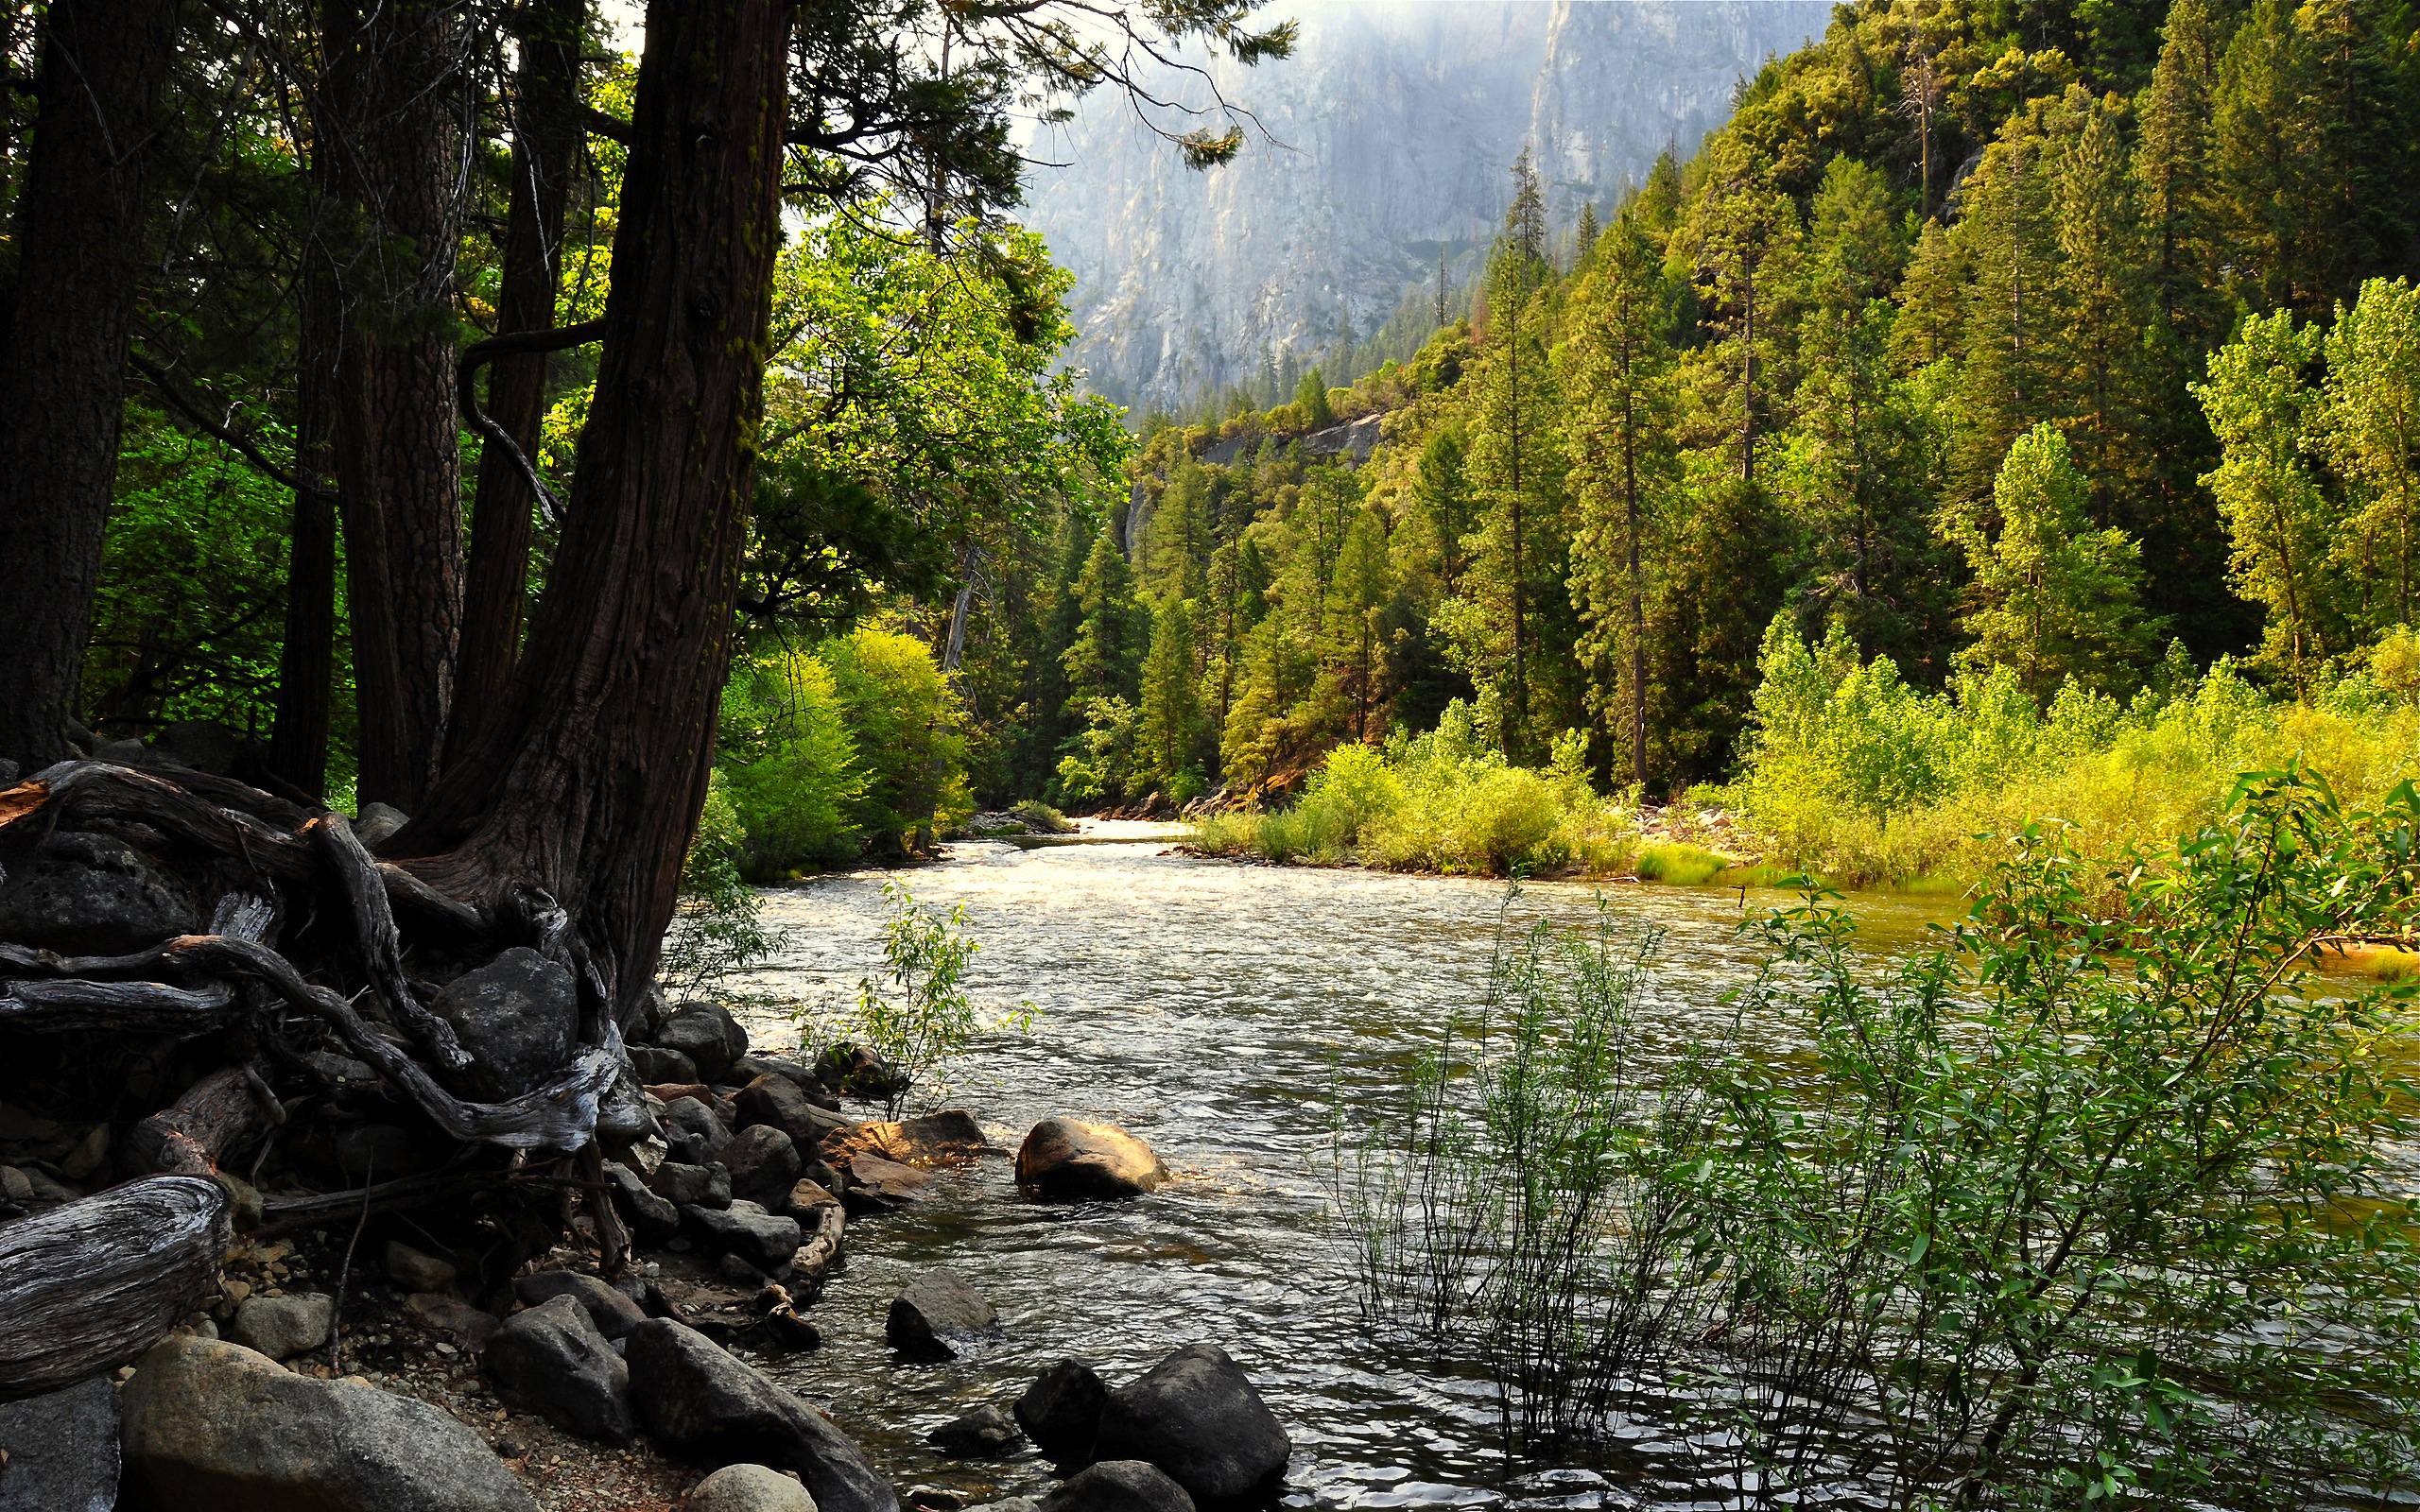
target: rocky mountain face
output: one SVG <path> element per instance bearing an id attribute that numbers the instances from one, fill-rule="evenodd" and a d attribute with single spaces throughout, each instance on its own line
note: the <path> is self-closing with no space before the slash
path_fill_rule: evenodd
<path id="1" fill-rule="evenodd" d="M 1084 99 L 1074 120 L 1037 138 L 1025 216 L 1077 276 L 1075 365 L 1089 370 L 1093 387 L 1129 404 L 1178 406 L 1222 387 L 1304 365 L 1378 327 L 1414 287 L 1433 287 L 1441 249 L 1452 265 L 1449 285 L 1468 280 L 1502 219 L 1513 158 L 1528 144 L 1547 183 L 1553 224 L 1566 232 L 1583 200 L 1610 201 L 1668 146 L 1685 155 L 1728 113 L 1736 85 L 1771 57 L 1819 34 L 1830 15 L 1829 0 L 1308 0 L 1274 9 L 1302 23 L 1295 57 L 1249 70 L 1219 60 L 1203 65 L 1221 92 L 1253 110 L 1263 126 L 1232 165 L 1195 173 L 1123 96 L 1104 89 Z M 1168 88 L 1205 99 L 1203 81 L 1173 79 Z"/>

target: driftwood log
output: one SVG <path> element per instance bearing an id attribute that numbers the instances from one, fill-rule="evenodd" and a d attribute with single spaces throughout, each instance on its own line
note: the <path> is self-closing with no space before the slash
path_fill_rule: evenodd
<path id="1" fill-rule="evenodd" d="M 134 1181 L 0 1228 L 0 1400 L 43 1394 L 135 1359 L 180 1321 L 217 1295 L 220 1259 L 231 1239 L 228 1195 L 216 1180 L 168 1175 Z"/>
<path id="2" fill-rule="evenodd" d="M 270 1066 L 297 1067 L 311 1050 L 332 1049 L 372 1069 L 387 1096 L 458 1144 L 514 1151 L 510 1173 L 464 1157 L 438 1173 L 346 1191 L 265 1198 L 265 1221 L 277 1230 L 354 1220 L 367 1209 L 424 1204 L 499 1186 L 534 1153 L 576 1157 L 591 1189 L 602 1190 L 592 1143 L 601 1123 L 635 1133 L 643 1118 L 605 980 L 553 900 L 529 888 L 481 901 L 457 898 L 369 851 L 346 819 L 209 774 L 72 760 L 0 792 L 0 853 L 34 854 L 56 829 L 98 829 L 194 862 L 217 889 L 207 933 L 176 936 L 122 955 L 70 956 L 0 940 L 0 1030 L 43 1036 L 121 1037 L 223 1047 L 230 1060 L 191 1082 L 171 1106 L 135 1123 L 121 1144 L 122 1169 L 158 1173 L 0 1229 L 0 1398 L 40 1392 L 125 1362 L 213 1296 L 230 1228 L 229 1191 L 210 1177 L 289 1117 L 269 1081 Z M 448 1089 L 474 1057 L 406 969 L 405 919 L 440 959 L 475 962 L 524 944 L 568 970 L 579 991 L 579 1031 L 566 1063 L 532 1091 L 497 1103 L 468 1101 Z M 304 954 L 288 954 L 280 934 L 287 918 L 313 920 Z M 600 1209 L 598 1237 L 616 1250 L 619 1229 Z"/>

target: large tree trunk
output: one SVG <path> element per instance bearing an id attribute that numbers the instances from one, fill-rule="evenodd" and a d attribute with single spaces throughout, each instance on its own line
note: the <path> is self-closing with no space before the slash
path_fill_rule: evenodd
<path id="1" fill-rule="evenodd" d="M 64 724 L 76 704 L 117 456 L 131 317 L 143 267 L 144 173 L 177 34 L 177 0 L 58 0 L 48 9 L 32 145 L 15 228 L 17 276 L 0 331 L 0 752 L 37 765 L 68 753 Z"/>
<path id="2" fill-rule="evenodd" d="M 624 1002 L 645 988 L 708 779 L 717 699 L 728 664 L 776 249 L 789 8 L 778 0 L 653 0 L 648 12 L 598 380 L 579 451 L 575 498 L 529 640 L 503 712 L 460 765 L 451 768 L 389 851 L 422 858 L 411 869 L 462 896 L 490 896 L 519 884 L 542 886 L 565 907 Z"/>
<path id="3" fill-rule="evenodd" d="M 537 0 L 525 20 L 497 326 L 499 335 L 545 330 L 554 324 L 565 214 L 580 145 L 579 48 L 587 0 Z M 473 509 L 461 644 L 446 747 L 448 762 L 464 759 L 504 700 L 520 647 L 534 504 L 520 470 L 503 448 L 490 444 L 480 454 Z M 487 412 L 525 455 L 535 458 L 545 404 L 547 356 L 538 352 L 499 358 L 491 369 Z"/>
<path id="4" fill-rule="evenodd" d="M 453 400 L 457 333 L 453 285 L 463 200 L 466 36 L 460 10 L 444 0 L 383 0 L 367 10 L 355 0 L 327 0 L 324 27 L 329 68 L 317 129 L 345 193 L 337 233 L 345 306 L 335 429 L 339 507 L 345 533 L 358 717 L 359 798 L 414 808 L 431 782 L 449 706 L 461 599 L 458 438 Z"/>
<path id="5" fill-rule="evenodd" d="M 286 600 L 276 706 L 268 765 L 277 777 L 308 796 L 323 794 L 333 692 L 337 524 L 337 496 L 329 478 L 333 470 L 333 396 L 338 346 L 335 275 L 313 248 L 302 280 L 297 380 L 296 490 L 292 516 Z"/>

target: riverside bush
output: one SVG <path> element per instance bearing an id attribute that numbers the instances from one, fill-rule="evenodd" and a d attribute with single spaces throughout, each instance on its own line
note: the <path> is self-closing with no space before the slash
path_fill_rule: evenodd
<path id="1" fill-rule="evenodd" d="M 1759 1506 L 1852 1499 L 1880 1506 L 2300 1506 L 2325 1486 L 2357 1502 L 2410 1486 L 2420 1440 L 2420 1263 L 2413 1251 L 2412 1103 L 2401 1077 L 2412 988 L 2314 982 L 2307 973 L 2330 941 L 2407 934 L 2420 919 L 2420 799 L 2404 783 L 2374 809 L 2348 808 L 2321 781 L 2293 771 L 2248 778 L 2217 819 L 2159 853 L 2095 867 L 2053 826 L 2008 838 L 1963 923 L 1895 964 L 1863 954 L 1835 897 L 1818 893 L 1746 927 L 1768 959 L 1721 1033 L 1659 1068 L 1639 1052 L 1640 972 L 1607 932 L 1540 930 L 1500 951 L 1486 1003 L 1453 1022 L 1346 1146 L 1339 1193 L 1365 1236 L 1364 1293 L 1374 1318 L 1495 1377 L 1513 1449 L 1592 1435 L 1627 1417 L 1733 1446 L 1737 1499 Z"/>
<path id="2" fill-rule="evenodd" d="M 2303 703 L 2276 704 L 2225 660 L 2203 675 L 2175 648 L 2144 693 L 2126 705 L 2069 683 L 2040 709 L 2006 669 L 1960 678 L 1943 694 L 1910 687 L 1887 657 L 1863 662 L 1839 629 L 1812 645 L 1779 619 L 1766 635 L 1753 736 L 1740 777 L 1727 791 L 1776 860 L 1847 885 L 1905 883 L 1936 873 L 1972 880 L 1993 862 L 1989 834 L 2006 834 L 2035 819 L 2071 825 L 2082 851 L 2103 859 L 2199 829 L 2220 815 L 2238 773 L 2298 762 L 2329 775 L 2349 802 L 2375 802 L 2420 766 L 2420 645 L 2407 630 L 2388 636 L 2367 668 L 2347 673 Z"/>
<path id="3" fill-rule="evenodd" d="M 1544 770 L 1514 765 L 1479 734 L 1474 711 L 1459 699 L 1448 705 L 1435 729 L 1419 736 L 1395 735 L 1383 748 L 1356 743 L 1330 750 L 1290 808 L 1217 816 L 1202 826 L 1199 843 L 1215 853 L 1253 853 L 1282 862 L 1356 863 L 1393 869 L 1494 876 L 1538 874 L 1572 868 L 1609 872 L 1626 862 L 1636 848 L 1629 806 L 1594 794 L 1585 776 L 1583 745 L 1576 735 L 1558 742 L 1553 764 Z"/>

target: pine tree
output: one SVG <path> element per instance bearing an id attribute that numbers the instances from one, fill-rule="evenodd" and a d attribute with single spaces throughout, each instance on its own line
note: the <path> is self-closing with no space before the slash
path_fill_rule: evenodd
<path id="1" fill-rule="evenodd" d="M 2214 187 L 2212 112 L 2220 61 L 2216 33 L 2206 0 L 2174 0 L 2167 16 L 2162 48 L 2142 111 L 2135 173 L 2144 196 L 2151 251 L 2149 266 L 2168 352 L 2197 357 L 2223 340 L 2228 316 L 2222 284 L 2223 252 L 2219 240 Z"/>
<path id="2" fill-rule="evenodd" d="M 1465 541 L 1477 519 L 1466 467 L 1466 452 L 1461 433 L 1448 425 L 1436 430 L 1424 444 L 1410 495 L 1436 544 L 1440 585 L 1447 594 L 1456 591 L 1465 563 Z"/>
<path id="3" fill-rule="evenodd" d="M 1996 530 L 1965 529 L 1959 534 L 1973 577 L 1965 629 L 1975 639 L 1962 659 L 1977 668 L 2008 667 L 2037 702 L 2046 704 L 2069 679 L 2102 693 L 2125 688 L 2157 643 L 2139 608 L 2139 545 L 2121 530 L 2091 528 L 2088 480 L 2073 464 L 2066 438 L 2048 422 L 2041 422 L 2013 446 L 1995 482 Z"/>
<path id="4" fill-rule="evenodd" d="M 2062 334 L 2053 279 L 2058 254 L 2046 130 L 2048 102 L 2009 121 L 1961 193 L 1964 213 L 1952 232 L 1971 268 L 1958 372 L 1951 395 L 1955 425 L 1949 454 L 1952 512 L 1966 517 L 1988 511 L 1999 463 L 2018 438 L 2050 413 L 2059 395 L 2057 337 Z"/>
<path id="5" fill-rule="evenodd" d="M 1305 428 L 1316 430 L 1333 424 L 1335 418 L 1322 369 L 1314 367 L 1304 373 L 1298 383 L 1294 401 Z"/>
<path id="6" fill-rule="evenodd" d="M 2236 338 L 2210 358 L 2209 380 L 2193 387 L 2221 448 L 2221 461 L 2201 482 L 2215 494 L 2231 540 L 2232 578 L 2238 592 L 2266 609 L 2264 657 L 2286 673 L 2298 692 L 2307 691 L 2321 663 L 2339 644 L 2335 593 L 2326 567 L 2334 521 L 2328 502 L 2305 453 L 2305 426 L 2316 397 L 2305 374 L 2322 346 L 2318 329 L 2297 326 L 2290 310 L 2247 318 Z"/>
<path id="7" fill-rule="evenodd" d="M 1654 250 L 1634 218 L 1625 213 L 1602 239 L 1599 256 L 1572 302 L 1572 335 L 1563 351 L 1562 388 L 1573 398 L 1566 432 L 1575 496 L 1571 590 L 1576 597 L 1583 637 L 1574 650 L 1591 673 L 1587 701 L 1600 719 L 1626 724 L 1631 779 L 1644 788 L 1650 781 L 1647 723 L 1646 635 L 1647 562 L 1656 554 L 1651 538 L 1673 473 L 1674 357 L 1666 328 L 1667 300 Z M 1595 671 L 1606 667 L 1619 668 L 1611 679 Z"/>
<path id="8" fill-rule="evenodd" d="M 2118 523 L 2122 501 L 2143 498 L 2155 460 L 2143 449 L 2143 421 L 2152 402 L 2144 357 L 2144 334 L 2154 320 L 2155 288 L 2146 276 L 2147 238 L 2118 102 L 2092 99 L 2079 89 L 2070 92 L 2069 110 L 2083 124 L 2062 143 L 2055 158 L 2053 199 L 2059 257 L 2054 269 L 2062 299 L 2058 376 L 2077 462 L 2091 483 L 2091 517 L 2103 527 Z M 2122 521 L 2129 529 L 2141 530 L 2140 519 Z"/>
<path id="9" fill-rule="evenodd" d="M 1357 741 L 1368 739 L 1384 697 L 1380 678 L 1383 662 L 1383 623 L 1392 587 L 1386 512 L 1374 501 L 1365 505 L 1348 527 L 1339 557 L 1332 590 L 1334 608 L 1329 618 L 1338 643 L 1328 660 L 1340 670 L 1352 700 L 1352 737 Z"/>
<path id="10" fill-rule="evenodd" d="M 1141 675 L 1138 760 L 1147 767 L 1147 780 L 1179 802 L 1188 799 L 1199 787 L 1197 750 L 1202 730 L 1196 662 L 1195 604 L 1169 594 L 1162 597 L 1151 611 L 1151 634 Z"/>
<path id="11" fill-rule="evenodd" d="M 2327 368 L 2318 416 L 2328 453 L 2352 489 L 2354 510 L 2336 542 L 2337 560 L 2362 601 L 2355 607 L 2364 631 L 2375 634 L 2392 626 L 2420 624 L 2420 291 L 2403 280 L 2372 279 L 2352 307 L 2341 306 L 2325 341 Z"/>
<path id="12" fill-rule="evenodd" d="M 1790 199 L 1774 186 L 1769 166 L 1752 160 L 1746 147 L 1727 133 L 1707 145 L 1705 155 L 1710 186 L 1698 199 L 1693 218 L 1677 234 L 1685 242 L 1708 323 L 1720 337 L 1705 352 L 1723 391 L 1721 427 L 1730 436 L 1738 477 L 1752 490 L 1756 485 L 1757 443 L 1771 402 L 1770 373 L 1786 313 L 1779 296 L 1789 283 L 1798 232 L 1797 213 Z"/>
<path id="13" fill-rule="evenodd" d="M 1079 621 L 1062 660 L 1066 675 L 1068 711 L 1080 724 L 1096 700 L 1134 697 L 1150 627 L 1148 615 L 1134 598 L 1131 569 L 1112 525 L 1105 523 L 1093 539 L 1073 595 Z"/>

